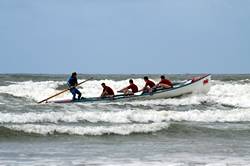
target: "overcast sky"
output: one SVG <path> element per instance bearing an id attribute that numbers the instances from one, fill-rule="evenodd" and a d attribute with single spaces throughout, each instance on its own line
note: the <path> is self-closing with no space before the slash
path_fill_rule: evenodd
<path id="1" fill-rule="evenodd" d="M 0 73 L 70 73 L 74 71 L 90 74 L 99 73 L 109 74 L 166 73 L 172 74 L 179 73 L 250 73 L 250 0 L 0 0 Z"/>

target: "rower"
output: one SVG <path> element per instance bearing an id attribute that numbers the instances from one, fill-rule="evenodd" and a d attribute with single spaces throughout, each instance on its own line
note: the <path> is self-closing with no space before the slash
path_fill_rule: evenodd
<path id="1" fill-rule="evenodd" d="M 72 100 L 76 100 L 76 94 L 78 94 L 78 100 L 81 99 L 81 93 L 76 87 L 78 84 L 77 77 L 77 73 L 75 72 L 73 72 L 67 83 L 70 89 L 70 93 L 71 92 L 73 96 Z"/>
<path id="2" fill-rule="evenodd" d="M 170 80 L 166 79 L 164 75 L 161 75 L 160 79 L 161 78 L 160 82 L 153 88 L 163 88 L 166 89 L 174 87 L 173 86 L 172 82 Z"/>
<path id="3" fill-rule="evenodd" d="M 145 85 L 140 91 L 143 91 L 143 93 L 152 93 L 154 89 L 152 88 L 156 85 L 155 84 L 153 81 L 149 80 L 147 76 L 144 77 Z"/>
<path id="4" fill-rule="evenodd" d="M 114 97 L 114 92 L 110 87 L 105 85 L 105 83 L 103 83 L 101 84 L 103 88 L 103 93 L 102 91 L 101 97 Z"/>
<path id="5" fill-rule="evenodd" d="M 134 95 L 134 93 L 138 92 L 138 88 L 137 85 L 134 84 L 132 79 L 130 79 L 129 82 L 130 85 L 118 91 L 118 92 L 122 92 L 126 95 Z"/>

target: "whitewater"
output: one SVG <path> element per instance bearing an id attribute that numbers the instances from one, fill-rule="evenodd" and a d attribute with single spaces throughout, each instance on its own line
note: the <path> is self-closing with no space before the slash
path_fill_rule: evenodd
<path id="1" fill-rule="evenodd" d="M 212 75 L 212 85 L 210 91 L 206 94 L 193 94 L 182 96 L 177 98 L 150 100 L 118 101 L 111 102 L 58 104 L 53 103 L 37 104 L 37 102 L 46 98 L 67 88 L 66 81 L 69 75 L 54 75 L 14 74 L 0 74 L 0 165 L 131 165 L 250 165 L 250 140 L 250 75 Z M 101 83 L 105 83 L 116 91 L 126 87 L 131 77 L 140 89 L 144 86 L 143 75 L 80 75 L 78 82 L 83 81 L 91 77 L 95 78 L 80 85 L 79 89 L 84 97 L 99 97 L 102 91 Z M 188 74 L 189 75 L 166 75 L 172 80 L 177 82 L 197 76 Z M 72 95 L 67 92 L 52 99 L 71 99 Z M 153 81 L 158 82 L 160 75 L 149 75 Z"/>

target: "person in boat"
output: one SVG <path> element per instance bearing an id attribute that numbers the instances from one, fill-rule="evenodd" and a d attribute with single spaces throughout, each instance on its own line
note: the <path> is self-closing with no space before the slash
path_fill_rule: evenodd
<path id="1" fill-rule="evenodd" d="M 154 89 L 153 88 L 155 87 L 155 83 L 153 81 L 149 80 L 147 76 L 144 77 L 145 85 L 140 91 L 143 91 L 143 93 L 152 93 Z"/>
<path id="2" fill-rule="evenodd" d="M 118 91 L 118 92 L 122 92 L 126 95 L 134 95 L 134 93 L 138 92 L 138 88 L 137 85 L 134 84 L 132 79 L 130 79 L 129 82 L 130 85 Z"/>
<path id="3" fill-rule="evenodd" d="M 81 94 L 82 96 L 81 92 L 75 87 L 78 85 L 77 77 L 77 73 L 75 72 L 73 72 L 70 78 L 69 78 L 67 83 L 70 89 L 71 94 L 72 92 L 73 98 L 71 99 L 76 100 L 76 94 L 78 94 L 78 100 L 81 99 Z"/>
<path id="4" fill-rule="evenodd" d="M 161 78 L 160 82 L 153 88 L 164 88 L 169 89 L 167 88 L 172 88 L 173 86 L 172 82 L 170 80 L 166 79 L 164 75 L 161 75 L 160 79 Z"/>
<path id="5" fill-rule="evenodd" d="M 110 89 L 110 87 L 105 85 L 105 83 L 103 83 L 101 84 L 103 88 L 103 93 L 102 91 L 101 97 L 114 97 L 114 91 L 113 91 L 111 87 Z"/>

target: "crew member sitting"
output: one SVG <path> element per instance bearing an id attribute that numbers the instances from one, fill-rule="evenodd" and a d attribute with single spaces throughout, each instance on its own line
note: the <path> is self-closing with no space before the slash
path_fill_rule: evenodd
<path id="1" fill-rule="evenodd" d="M 144 77 L 145 85 L 140 91 L 143 91 L 143 93 L 152 93 L 153 92 L 153 88 L 155 85 L 155 83 L 153 81 L 149 80 L 147 76 Z"/>
<path id="2" fill-rule="evenodd" d="M 78 94 L 78 101 L 81 97 L 81 93 L 76 87 L 78 84 L 77 77 L 77 73 L 75 72 L 73 72 L 67 83 L 70 89 L 71 94 L 72 92 L 73 98 L 72 100 L 76 100 L 76 94 Z"/>
<path id="3" fill-rule="evenodd" d="M 103 88 L 103 93 L 102 91 L 101 97 L 113 97 L 114 96 L 114 92 L 110 87 L 105 85 L 105 83 L 103 83 L 101 84 Z"/>
<path id="4" fill-rule="evenodd" d="M 130 85 L 118 91 L 118 92 L 122 92 L 126 95 L 134 95 L 134 93 L 138 92 L 138 88 L 137 85 L 134 84 L 132 79 L 129 80 Z"/>
<path id="5" fill-rule="evenodd" d="M 170 80 L 166 79 L 164 75 L 163 75 L 159 78 L 161 78 L 160 82 L 154 87 L 157 88 L 167 88 L 165 89 L 169 88 L 172 88 L 173 86 L 172 82 Z"/>

